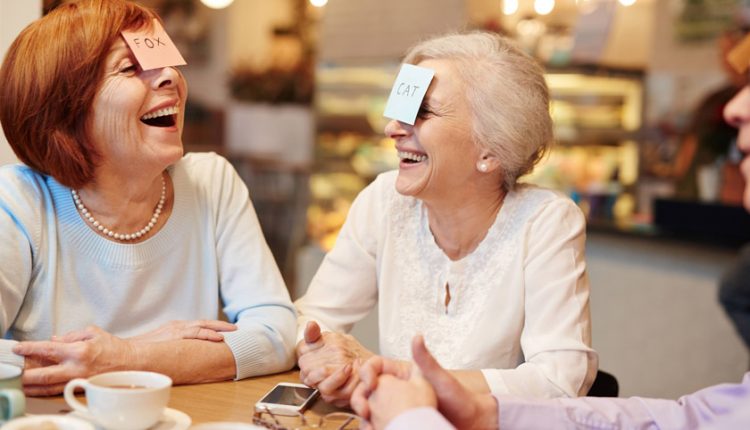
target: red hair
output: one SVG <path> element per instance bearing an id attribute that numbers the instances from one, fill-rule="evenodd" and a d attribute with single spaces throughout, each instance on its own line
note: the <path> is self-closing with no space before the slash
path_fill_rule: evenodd
<path id="1" fill-rule="evenodd" d="M 92 103 L 102 81 L 105 60 L 113 43 L 118 39 L 122 30 L 148 28 L 157 17 L 153 11 L 124 0 L 81 0 L 63 4 L 24 29 L 11 45 L 0 70 L 0 122 L 14 152 L 23 163 L 71 188 L 79 188 L 91 181 L 101 156 L 94 143 L 88 136 L 88 125 Z"/>

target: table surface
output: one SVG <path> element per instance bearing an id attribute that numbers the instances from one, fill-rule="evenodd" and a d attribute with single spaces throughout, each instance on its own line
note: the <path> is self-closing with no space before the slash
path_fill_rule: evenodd
<path id="1" fill-rule="evenodd" d="M 252 423 L 255 403 L 279 382 L 286 382 L 299 383 L 299 370 L 294 370 L 276 374 L 245 379 L 240 381 L 229 381 L 213 383 L 177 386 L 172 387 L 168 406 L 186 413 L 192 420 L 192 424 L 221 421 Z M 66 402 L 61 395 L 47 400 L 41 399 L 36 400 L 29 404 L 29 410 L 37 409 L 36 413 L 55 413 L 48 410 L 55 407 L 49 400 L 53 401 L 58 405 Z M 328 413 L 341 410 L 325 403 L 319 397 L 310 409 L 304 414 L 308 417 L 319 417 Z M 44 412 L 38 408 L 48 409 Z M 83 396 L 79 395 L 79 399 L 83 400 Z M 287 419 L 281 419 L 283 423 Z"/>

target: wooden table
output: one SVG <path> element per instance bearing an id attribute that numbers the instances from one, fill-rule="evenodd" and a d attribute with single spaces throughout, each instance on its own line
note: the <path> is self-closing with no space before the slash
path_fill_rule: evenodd
<path id="1" fill-rule="evenodd" d="M 168 407 L 182 411 L 190 416 L 193 424 L 217 421 L 224 421 L 252 423 L 255 403 L 265 394 L 279 382 L 288 382 L 299 383 L 299 370 L 293 370 L 287 372 L 235 381 L 178 386 L 172 387 Z M 59 396 L 52 398 L 34 400 L 34 408 L 46 408 L 45 412 L 35 411 L 39 413 L 55 413 L 64 412 L 63 410 L 55 411 L 55 405 L 65 404 L 63 397 Z M 304 414 L 309 418 L 319 417 L 330 412 L 342 410 L 325 403 L 319 397 L 310 409 Z M 83 395 L 78 395 L 80 401 L 85 401 Z M 288 420 L 280 418 L 283 423 Z"/>
<path id="2" fill-rule="evenodd" d="M 183 411 L 191 417 L 194 424 L 205 422 L 216 421 L 252 422 L 255 403 L 268 391 L 280 382 L 290 382 L 299 383 L 299 371 L 289 371 L 283 373 L 246 379 L 238 381 L 229 381 L 214 383 L 177 386 L 172 388 L 169 403 L 169 407 Z M 323 403 L 321 400 L 315 403 Z"/>

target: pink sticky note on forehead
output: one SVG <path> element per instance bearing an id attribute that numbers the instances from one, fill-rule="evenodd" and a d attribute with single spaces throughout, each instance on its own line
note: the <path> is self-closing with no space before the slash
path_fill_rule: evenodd
<path id="1" fill-rule="evenodd" d="M 187 64 L 184 59 L 158 20 L 154 20 L 154 25 L 151 31 L 122 31 L 122 35 L 143 70 L 148 70 L 165 67 L 183 65 Z"/>

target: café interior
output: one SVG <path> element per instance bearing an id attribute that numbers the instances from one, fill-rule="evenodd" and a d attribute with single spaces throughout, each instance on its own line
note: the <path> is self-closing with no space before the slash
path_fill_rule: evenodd
<path id="1" fill-rule="evenodd" d="M 693 195 L 681 195 L 673 168 L 695 109 L 704 97 L 727 83 L 718 41 L 727 27 L 750 24 L 748 1 L 732 0 L 138 0 L 157 11 L 188 64 L 181 68 L 190 88 L 183 138 L 186 151 L 213 151 L 229 159 L 248 186 L 260 223 L 293 298 L 302 295 L 326 252 L 332 247 L 354 197 L 381 172 L 399 168 L 393 141 L 385 137 L 383 111 L 404 52 L 417 41 L 443 32 L 479 29 L 499 32 L 512 38 L 544 66 L 552 101 L 555 148 L 525 181 L 562 191 L 576 202 L 587 217 L 587 269 L 590 277 L 593 347 L 599 352 L 600 367 L 618 378 L 621 396 L 674 397 L 717 383 L 737 381 L 748 368 L 748 351 L 717 299 L 719 282 L 750 238 L 750 218 L 741 207 L 742 179 L 736 174 L 737 152 L 727 151 L 699 169 Z M 61 0 L 0 1 L 0 55 L 20 31 L 29 22 L 56 6 Z M 377 351 L 377 317 L 374 312 L 352 332 L 367 346 Z M 7 142 L 0 136 L 0 164 L 16 162 Z"/>

